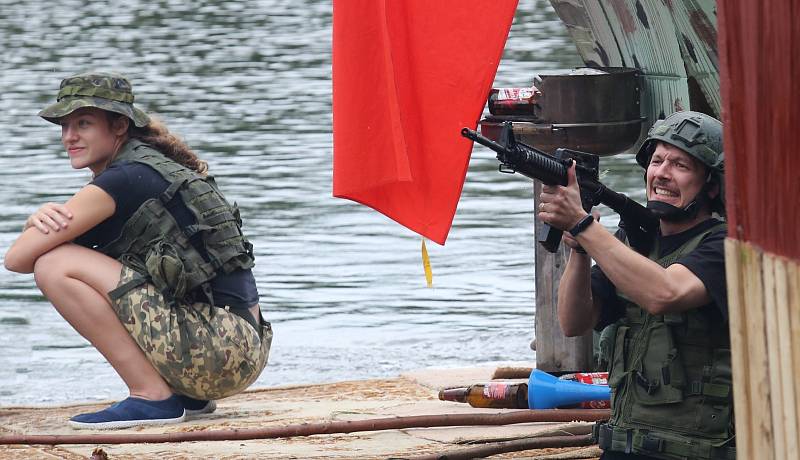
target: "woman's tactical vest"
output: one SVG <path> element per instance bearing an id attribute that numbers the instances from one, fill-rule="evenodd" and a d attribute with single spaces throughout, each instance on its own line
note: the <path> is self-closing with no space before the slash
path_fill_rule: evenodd
<path id="1" fill-rule="evenodd" d="M 145 164 L 159 173 L 170 185 L 159 197 L 146 200 L 126 222 L 118 238 L 97 250 L 118 260 L 143 276 L 110 292 L 110 298 L 116 299 L 131 289 L 146 282 L 152 282 L 170 304 L 187 299 L 197 300 L 198 294 L 213 304 L 210 282 L 217 274 L 252 268 L 254 264 L 252 246 L 242 234 L 240 214 L 236 205 L 231 206 L 219 191 L 212 177 L 202 175 L 172 160 L 140 141 L 133 139 L 128 141 L 113 162 L 130 161 Z M 165 206 L 173 199 L 181 199 L 195 218 L 195 224 L 181 228 Z M 200 251 L 189 240 L 202 245 Z"/>
<path id="2" fill-rule="evenodd" d="M 596 426 L 595 434 L 601 449 L 640 454 L 663 459 L 735 459 L 735 449 L 730 446 L 734 431 L 733 427 L 730 344 L 728 326 L 720 316 L 715 320 L 706 315 L 709 307 L 693 309 L 679 314 L 652 315 L 620 294 L 625 306 L 626 316 L 602 332 L 601 353 L 609 362 L 609 385 L 611 389 L 612 418 L 609 423 Z M 697 247 L 704 238 L 726 226 L 721 223 L 696 236 L 668 255 L 658 259 L 658 243 L 652 251 L 649 258 L 666 267 Z"/>

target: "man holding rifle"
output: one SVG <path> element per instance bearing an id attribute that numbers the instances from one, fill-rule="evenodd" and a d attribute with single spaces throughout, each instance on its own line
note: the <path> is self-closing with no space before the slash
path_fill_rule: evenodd
<path id="1" fill-rule="evenodd" d="M 609 423 L 596 426 L 595 434 L 607 460 L 620 458 L 697 459 L 735 459 L 729 337 L 723 242 L 726 234 L 725 223 L 712 216 L 714 212 L 724 217 L 722 123 L 700 112 L 677 112 L 653 125 L 635 159 L 644 169 L 648 207 L 659 219 L 659 229 L 644 255 L 636 251 L 602 227 L 582 206 L 574 165 L 568 170 L 568 185 L 544 185 L 538 218 L 556 228 L 564 230 L 564 242 L 573 249 L 558 289 L 558 312 L 561 328 L 567 336 L 583 335 L 592 329 L 602 330 L 600 350 L 609 367 L 609 384 L 612 390 L 612 415 Z"/>

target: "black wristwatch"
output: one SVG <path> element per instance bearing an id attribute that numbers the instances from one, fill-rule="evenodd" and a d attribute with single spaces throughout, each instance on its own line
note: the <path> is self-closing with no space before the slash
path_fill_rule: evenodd
<path id="1" fill-rule="evenodd" d="M 568 231 L 574 237 L 576 237 L 593 223 L 594 219 L 593 215 L 588 214 L 577 223 L 573 228 Z"/>

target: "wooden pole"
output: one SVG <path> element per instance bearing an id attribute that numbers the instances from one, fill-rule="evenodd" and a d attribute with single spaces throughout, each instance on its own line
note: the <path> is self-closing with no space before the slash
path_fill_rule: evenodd
<path id="1" fill-rule="evenodd" d="M 471 447 L 415 457 L 403 457 L 409 460 L 468 460 L 498 455 L 503 453 L 527 451 L 529 450 L 549 448 L 580 447 L 592 445 L 591 435 L 580 435 L 576 436 L 566 435 L 561 435 L 557 436 L 539 437 L 515 440 L 495 442 L 486 444 L 476 447 Z"/>
<path id="2" fill-rule="evenodd" d="M 539 370 L 555 373 L 593 370 L 594 366 L 592 352 L 592 333 L 579 337 L 567 337 L 562 333 L 557 316 L 557 294 L 560 280 L 569 256 L 569 248 L 561 243 L 558 253 L 549 253 L 540 244 L 535 243 L 534 255 L 535 259 L 535 297 L 536 311 L 535 315 L 536 365 Z M 542 184 L 538 181 L 534 181 L 534 209 L 538 209 Z M 538 225 L 535 225 L 534 234 L 538 239 Z"/>
<path id="3" fill-rule="evenodd" d="M 0 435 L 0 445 L 25 444 L 29 445 L 96 444 L 167 443 L 197 441 L 220 441 L 268 439 L 327 434 L 434 427 L 461 426 L 497 426 L 523 423 L 546 422 L 562 422 L 583 421 L 592 422 L 609 420 L 610 411 L 606 409 L 546 409 L 544 410 L 516 410 L 489 414 L 483 413 L 443 414 L 379 418 L 363 420 L 329 421 L 265 427 L 200 431 L 185 431 L 158 433 L 94 433 L 63 435 L 28 435 L 22 434 Z"/>

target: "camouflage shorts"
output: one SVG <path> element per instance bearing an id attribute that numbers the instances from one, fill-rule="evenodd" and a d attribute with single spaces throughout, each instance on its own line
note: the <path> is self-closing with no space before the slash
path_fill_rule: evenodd
<path id="1" fill-rule="evenodd" d="M 245 320 L 237 315 L 206 303 L 181 304 L 175 308 L 170 308 L 152 284 L 145 283 L 124 294 L 112 304 L 118 317 L 151 362 L 168 384 L 178 393 L 201 399 L 218 399 L 241 392 L 256 380 L 266 365 L 272 339 L 271 325 L 262 320 L 260 334 Z M 120 281 L 120 285 L 140 275 L 123 265 Z"/>

